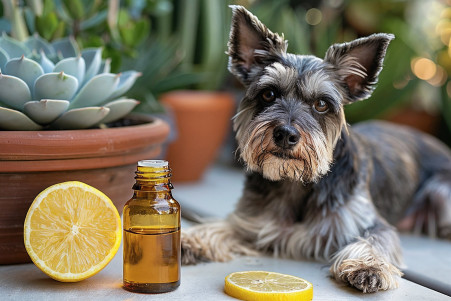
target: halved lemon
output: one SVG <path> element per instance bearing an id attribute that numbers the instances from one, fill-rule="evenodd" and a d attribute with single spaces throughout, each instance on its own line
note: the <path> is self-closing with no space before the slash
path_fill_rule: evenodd
<path id="1" fill-rule="evenodd" d="M 260 271 L 246 271 L 242 272 L 236 272 L 229 275 L 225 278 L 225 285 L 224 289 L 227 294 L 238 299 L 245 300 L 254 300 L 258 301 L 263 300 L 298 300 L 296 301 L 312 300 L 313 296 L 313 287 L 311 283 L 301 278 L 289 275 L 272 272 Z"/>
<path id="2" fill-rule="evenodd" d="M 120 245 L 122 232 L 120 216 L 114 205 L 108 197 L 100 191 L 86 184 L 76 181 L 71 181 L 50 186 L 38 195 L 29 208 L 24 225 L 24 241 L 26 249 L 33 262 L 50 277 L 59 281 L 68 282 L 76 282 L 92 276 L 105 267 L 115 255 Z"/>

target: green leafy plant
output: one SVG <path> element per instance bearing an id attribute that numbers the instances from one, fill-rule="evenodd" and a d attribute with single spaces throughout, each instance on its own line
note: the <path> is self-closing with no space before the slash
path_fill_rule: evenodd
<path id="1" fill-rule="evenodd" d="M 159 94 L 175 89 L 191 88 L 198 89 L 215 89 L 221 86 L 227 73 L 227 58 L 225 54 L 229 28 L 230 11 L 227 6 L 228 2 L 221 0 L 194 0 L 190 1 L 170 0 L 112 0 L 108 1 L 92 0 L 30 0 L 18 2 L 14 0 L 3 0 L 0 8 L 5 11 L 4 17 L 0 19 L 0 30 L 5 30 L 18 40 L 25 40 L 30 33 L 36 33 L 50 41 L 71 35 L 82 49 L 92 47 L 103 47 L 103 58 L 112 58 L 111 67 L 112 72 L 130 69 L 140 71 L 144 75 L 137 80 L 129 94 L 142 101 L 137 110 L 147 112 L 161 111 L 162 108 L 157 101 Z"/>
<path id="2" fill-rule="evenodd" d="M 70 37 L 55 41 L 51 44 L 37 35 L 31 36 L 22 43 L 3 34 L 0 40 L 0 129 L 9 130 L 68 129 L 76 129 L 87 128 L 115 121 L 123 117 L 131 111 L 139 102 L 133 99 L 118 98 L 128 91 L 140 74 L 135 71 L 128 71 L 118 74 L 110 74 L 110 60 L 102 61 L 100 48 L 86 49 L 80 52 L 74 39 Z"/>
<path id="3" fill-rule="evenodd" d="M 30 0 L 26 1 L 2 0 L 5 18 L 2 18 L 4 26 L 0 22 L 0 28 L 4 31 L 10 31 L 13 38 L 23 41 L 31 34 L 37 33 L 46 40 L 51 41 L 69 36 L 73 36 L 81 48 L 102 47 L 104 58 L 109 57 L 113 58 L 111 68 L 115 73 L 120 69 L 122 56 L 137 56 L 135 48 L 146 39 L 150 31 L 150 20 L 146 14 L 132 14 L 135 7 L 139 1 L 127 1 L 121 5 L 121 1 L 117 0 L 106 1 L 94 0 Z"/>
<path id="4" fill-rule="evenodd" d="M 227 57 L 225 53 L 229 30 L 229 10 L 225 1 L 219 0 L 194 0 L 186 1 L 164 0 L 147 1 L 147 6 L 142 7 L 138 13 L 150 13 L 153 28 L 148 39 L 136 49 L 140 56 L 124 58 L 122 68 L 138 70 L 144 75 L 137 80 L 130 93 L 133 97 L 144 100 L 136 109 L 145 112 L 160 112 L 164 110 L 157 100 L 161 93 L 177 89 L 202 89 L 213 90 L 221 86 L 227 73 Z"/>

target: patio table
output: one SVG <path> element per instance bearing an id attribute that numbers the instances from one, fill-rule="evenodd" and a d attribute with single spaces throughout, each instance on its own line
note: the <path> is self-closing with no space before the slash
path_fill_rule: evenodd
<path id="1" fill-rule="evenodd" d="M 328 268 L 324 263 L 273 258 L 268 256 L 256 257 L 239 257 L 227 263 L 204 263 L 194 266 L 182 266 L 181 286 L 174 292 L 152 295 L 130 293 L 122 288 L 122 247 L 119 252 L 106 268 L 96 275 L 86 280 L 76 283 L 60 283 L 49 278 L 33 264 L 8 265 L 0 266 L 0 300 L 151 300 L 194 300 L 198 301 L 237 300 L 223 293 L 224 278 L 231 272 L 248 270 L 265 270 L 295 275 L 310 281 L 314 287 L 314 300 L 450 300 L 451 297 L 402 278 L 398 289 L 364 295 L 356 290 L 336 282 L 329 277 Z M 186 208 L 205 215 L 222 218 L 232 211 L 241 193 L 244 177 L 243 173 L 238 169 L 214 165 L 200 182 L 186 184 L 174 183 L 174 197 Z M 405 260 L 409 270 L 429 277 L 451 287 L 451 242 L 409 235 L 402 235 L 401 239 Z M 190 227 L 191 223 L 182 219 L 182 228 Z"/>

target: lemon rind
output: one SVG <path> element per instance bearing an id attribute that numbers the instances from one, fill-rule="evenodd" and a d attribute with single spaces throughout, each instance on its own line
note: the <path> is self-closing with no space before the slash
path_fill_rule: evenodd
<path id="1" fill-rule="evenodd" d="M 225 284 L 224 291 L 229 295 L 236 298 L 243 300 L 313 300 L 313 285 L 309 282 L 299 277 L 275 272 L 261 271 L 243 271 L 241 272 L 235 272 L 228 275 L 225 279 Z M 241 286 L 237 284 L 232 280 L 229 279 L 234 275 L 239 274 L 246 274 L 247 272 L 264 273 L 279 275 L 286 277 L 287 276 L 293 277 L 295 279 L 300 279 L 308 285 L 305 288 L 298 290 L 267 292 L 250 289 L 250 288 Z"/>
<path id="2" fill-rule="evenodd" d="M 61 273 L 53 270 L 41 259 L 35 253 L 30 243 L 30 229 L 27 225 L 29 224 L 34 211 L 35 211 L 42 201 L 50 192 L 67 187 L 78 187 L 90 192 L 100 195 L 102 200 L 108 204 L 113 209 L 116 216 L 116 220 L 120 222 L 120 216 L 115 206 L 109 198 L 101 191 L 89 185 L 79 181 L 68 181 L 53 185 L 47 188 L 40 193 L 38 195 L 32 203 L 27 213 L 24 223 L 24 243 L 28 254 L 37 267 L 50 277 L 61 282 L 75 282 L 83 280 L 95 275 L 103 269 L 115 256 L 120 246 L 122 235 L 121 223 L 119 222 L 116 228 L 115 234 L 116 240 L 109 254 L 100 262 L 98 264 L 82 273 Z"/>

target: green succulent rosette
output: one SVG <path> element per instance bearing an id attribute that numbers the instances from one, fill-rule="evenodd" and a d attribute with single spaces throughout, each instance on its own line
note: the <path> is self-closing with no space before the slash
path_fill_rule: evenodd
<path id="1" fill-rule="evenodd" d="M 139 101 L 122 97 L 134 84 L 140 73 L 135 71 L 127 71 L 117 74 L 110 73 L 110 59 L 102 60 L 102 48 L 87 49 L 80 51 L 74 39 L 69 37 L 50 43 L 36 35 L 29 37 L 25 42 L 19 42 L 3 33 L 0 39 L 0 130 L 7 130 L 76 129 L 84 129 L 115 121 L 130 113 Z"/>

